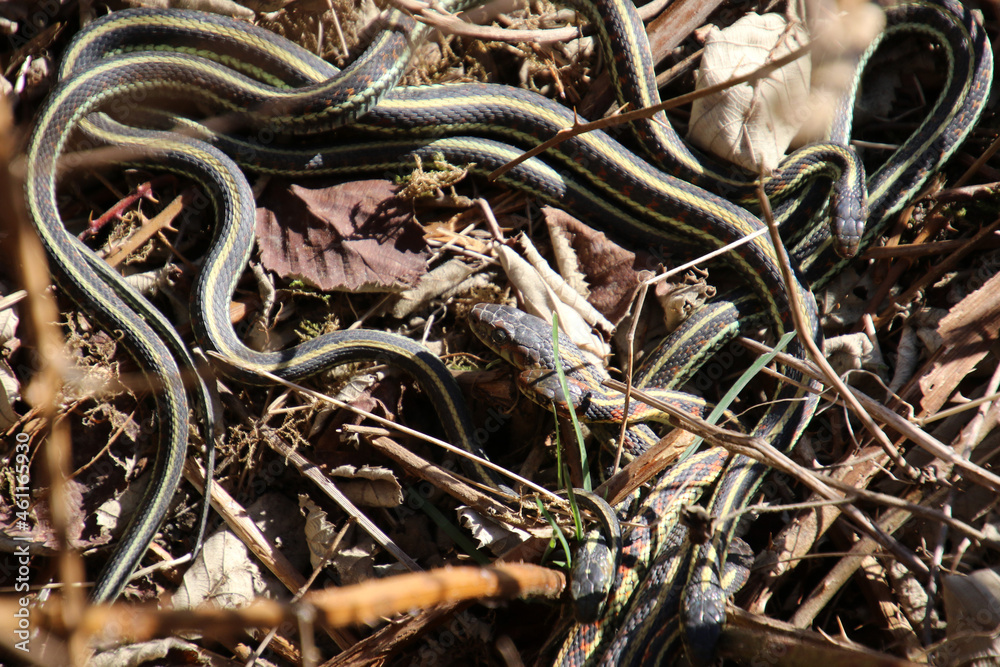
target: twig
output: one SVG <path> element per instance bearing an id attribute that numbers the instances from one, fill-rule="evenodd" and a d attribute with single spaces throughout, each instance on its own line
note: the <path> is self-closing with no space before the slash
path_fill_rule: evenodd
<path id="1" fill-rule="evenodd" d="M 589 24 L 582 27 L 570 26 L 561 28 L 525 30 L 478 25 L 464 21 L 454 15 L 435 9 L 432 4 L 418 0 L 394 0 L 394 4 L 412 15 L 416 20 L 436 28 L 444 33 L 488 41 L 543 44 L 561 43 L 577 39 L 595 33 L 595 28 Z M 657 0 L 637 9 L 643 21 L 659 14 L 666 0 Z"/>
<path id="2" fill-rule="evenodd" d="M 981 467 L 957 455 L 954 450 L 872 398 L 854 388 L 849 388 L 851 394 L 870 412 L 877 418 L 933 455 L 966 472 L 974 481 L 995 492 L 1000 492 L 1000 477 Z M 781 364 L 793 367 L 814 378 L 821 379 L 823 375 L 810 363 L 784 353 L 777 353 L 776 358 Z M 768 346 L 753 340 L 741 338 L 741 343 L 753 351 L 762 352 L 770 350 Z"/>
<path id="3" fill-rule="evenodd" d="M 632 392 L 634 397 L 666 413 L 684 428 L 698 435 L 711 444 L 723 447 L 727 450 L 753 458 L 794 477 L 820 496 L 829 500 L 839 501 L 844 498 L 827 486 L 819 476 L 797 464 L 762 438 L 743 434 L 712 425 L 705 421 L 691 416 L 633 387 Z M 887 535 L 859 510 L 851 505 L 845 505 L 843 510 L 863 531 L 892 553 L 914 572 L 926 576 L 929 570 L 914 554 Z M 618 391 L 625 391 L 623 383 L 608 379 L 604 381 L 604 385 Z"/>
<path id="4" fill-rule="evenodd" d="M 395 430 L 420 439 L 440 447 L 452 453 L 469 459 L 484 467 L 489 468 L 521 483 L 547 498 L 558 501 L 562 500 L 550 491 L 500 466 L 461 448 L 364 410 L 322 393 L 284 379 L 265 371 L 243 367 L 238 360 L 228 358 L 211 351 L 207 353 L 221 363 L 255 373 L 277 384 L 283 385 L 300 393 L 361 415 Z"/>

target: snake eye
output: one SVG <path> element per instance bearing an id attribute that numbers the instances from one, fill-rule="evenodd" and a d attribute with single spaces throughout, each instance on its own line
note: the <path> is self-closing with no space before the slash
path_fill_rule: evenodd
<path id="1" fill-rule="evenodd" d="M 508 332 L 502 329 L 498 328 L 493 330 L 491 334 L 491 339 L 493 343 L 499 346 L 503 346 L 507 344 L 510 338 Z"/>

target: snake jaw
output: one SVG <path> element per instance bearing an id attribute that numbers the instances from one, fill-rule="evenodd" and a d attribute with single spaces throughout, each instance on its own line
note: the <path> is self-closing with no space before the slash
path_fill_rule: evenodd
<path id="1" fill-rule="evenodd" d="M 529 369 L 520 373 L 518 377 L 518 385 L 521 391 L 538 403 L 546 406 L 555 405 L 561 416 L 567 417 L 570 408 L 578 414 L 586 413 L 590 406 L 592 399 L 592 391 L 587 385 L 576 378 L 569 376 L 565 377 L 566 387 L 568 394 L 564 391 L 556 371 L 541 369 Z"/>

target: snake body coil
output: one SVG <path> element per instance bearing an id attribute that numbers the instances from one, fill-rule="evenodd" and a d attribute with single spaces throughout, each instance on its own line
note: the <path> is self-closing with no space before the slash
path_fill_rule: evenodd
<path id="1" fill-rule="evenodd" d="M 26 194 L 30 215 L 66 290 L 121 338 L 155 386 L 161 440 L 151 486 L 93 594 L 99 602 L 115 598 L 149 545 L 175 491 L 186 446 L 188 405 L 180 366 L 195 365 L 172 325 L 64 229 L 56 201 L 56 169 L 74 128 L 82 127 L 93 139 L 118 145 L 133 163 L 156 164 L 206 183 L 218 221 L 193 297 L 195 334 L 200 344 L 230 361 L 242 379 L 254 380 L 262 370 L 293 378 L 359 358 L 386 360 L 409 371 L 432 397 L 451 440 L 478 452 L 464 400 L 441 360 L 409 339 L 373 331 L 337 332 L 278 353 L 258 353 L 242 344 L 228 320 L 229 302 L 252 248 L 253 196 L 239 168 L 282 174 L 355 174 L 360 170 L 383 172 L 441 156 L 455 163 L 475 163 L 478 173 L 493 171 L 572 120 L 572 113 L 537 95 L 501 86 L 478 84 L 397 89 L 395 83 L 426 29 L 398 11 L 390 12 L 388 26 L 343 73 L 267 31 L 198 12 L 133 10 L 113 13 L 82 30 L 64 57 L 60 82 L 43 107 L 29 145 Z M 837 162 L 819 161 L 820 148 L 802 149 L 765 186 L 775 198 L 792 197 L 820 175 L 837 175 L 833 218 L 845 234 L 838 243 L 826 227 L 804 232 L 790 247 L 800 272 L 792 285 L 783 285 L 775 251 L 756 217 L 729 200 L 676 177 L 674 173 L 744 202 L 749 182 L 705 165 L 659 122 L 642 123 L 636 131 L 650 152 L 667 152 L 664 172 L 601 131 L 572 138 L 557 150 L 518 165 L 503 181 L 557 204 L 615 235 L 635 242 L 716 250 L 752 235 L 753 239 L 722 256 L 746 291 L 712 307 L 686 330 L 708 351 L 736 333 L 750 310 L 779 337 L 793 330 L 791 312 L 798 309 L 807 325 L 803 334 L 822 342 L 811 286 L 827 281 L 843 264 L 842 255 L 866 246 L 966 137 L 980 114 L 993 76 L 987 36 L 973 15 L 955 2 L 912 2 L 890 11 L 889 32 L 916 29 L 942 42 L 949 61 L 949 79 L 927 118 L 886 164 L 865 181 L 843 136 L 824 148 Z M 718 480 L 710 506 L 714 514 L 730 516 L 754 494 L 766 470 L 760 464 L 713 449 L 698 454 L 659 480 L 621 548 L 622 558 L 646 564 L 638 568 L 618 567 L 614 592 L 602 620 L 574 625 L 559 661 L 576 666 L 593 659 L 610 644 L 616 657 L 636 654 L 613 640 L 606 618 L 626 616 L 625 624 L 648 631 L 659 588 L 649 588 L 633 600 L 644 573 L 684 590 L 678 607 L 685 620 L 688 656 L 699 663 L 711 660 L 730 584 L 723 566 L 736 522 L 727 519 L 704 547 L 682 550 L 683 532 L 675 528 L 677 512 Z M 632 5 L 624 0 L 572 3 L 600 27 L 615 70 L 612 75 L 626 103 L 641 105 L 657 101 L 648 46 Z M 778 390 L 752 432 L 785 451 L 791 448 L 810 419 L 816 400 L 798 371 L 782 369 L 795 383 Z M 145 106 L 182 96 L 226 117 L 241 134 L 224 135 L 195 120 L 138 110 L 131 102 L 140 98 Z M 321 148 L 295 141 L 350 123 L 372 138 Z M 707 353 L 700 351 L 690 364 L 669 351 L 650 377 L 670 366 L 689 373 Z M 212 413 L 203 384 L 195 396 L 206 421 Z M 668 633 L 649 645 L 660 647 L 678 637 L 676 622 Z M 184 137 L 162 132 L 164 119 L 186 131 Z M 804 359 L 803 345 L 794 340 L 785 351 Z M 871 216 L 862 232 L 866 186 Z M 290 142 L 279 145 L 258 140 L 274 134 Z M 130 127 L 127 111 L 149 127 Z M 472 3 L 454 0 L 447 7 L 456 11 Z M 490 481 L 487 470 L 472 470 Z"/>

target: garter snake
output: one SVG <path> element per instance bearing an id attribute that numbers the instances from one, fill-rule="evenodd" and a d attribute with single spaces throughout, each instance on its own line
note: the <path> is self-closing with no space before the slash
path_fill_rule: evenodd
<path id="1" fill-rule="evenodd" d="M 985 33 L 977 26 L 976 19 L 957 2 L 914 2 L 888 8 L 885 36 L 912 30 L 937 39 L 948 62 L 946 86 L 918 128 L 869 181 L 877 184 L 862 247 L 880 236 L 889 220 L 960 145 L 980 110 L 982 96 L 988 92 L 993 60 L 984 54 Z M 271 84 L 314 85 L 338 74 L 337 68 L 266 31 L 221 17 L 180 11 L 134 10 L 114 13 L 107 22 L 90 25 L 72 44 L 61 67 L 61 76 L 70 76 L 94 64 L 105 54 L 140 49 L 176 50 L 180 46 L 227 64 L 238 64 L 243 71 Z M 404 153 L 403 138 L 420 132 L 431 138 L 477 131 L 520 146 L 529 146 L 576 121 L 571 112 L 538 96 L 506 86 L 472 84 L 392 89 L 375 109 L 352 126 L 352 131 L 364 129 L 388 138 Z M 611 189 L 595 170 L 579 164 L 632 163 L 631 153 L 615 142 L 605 144 L 598 133 L 592 143 L 564 145 L 550 157 L 561 161 L 582 180 L 627 208 L 632 200 Z M 845 266 L 826 228 L 799 225 L 804 235 L 788 247 L 811 287 L 822 286 Z M 253 141 L 239 142 L 226 149 L 249 168 L 262 168 L 261 161 L 272 163 L 263 169 L 275 174 L 307 168 L 316 173 L 337 173 L 300 160 L 285 164 L 268 156 L 268 136 Z M 652 124 L 670 149 L 664 156 L 690 165 L 692 158 L 677 158 L 689 149 L 666 124 Z M 790 177 L 778 180 L 767 192 L 772 199 L 783 190 L 795 191 L 813 171 L 786 167 L 781 170 Z M 683 174 L 690 177 L 716 171 L 693 166 Z M 849 117 L 835 126 L 842 131 L 851 126 Z M 720 175 L 716 190 L 725 191 L 725 175 Z M 857 223 L 850 217 L 838 224 L 849 227 Z M 635 199 L 650 194 L 639 186 Z M 864 57 L 862 64 L 879 43 L 875 42 Z M 638 105 L 634 95 L 622 102 Z M 833 139 L 844 144 L 848 138 L 836 135 Z M 615 50 L 632 53 L 626 44 Z M 346 150 L 330 158 L 344 159 Z M 853 187 L 845 176 L 843 188 Z M 159 41 L 149 40 L 154 29 Z M 650 87 L 646 82 L 628 88 Z M 639 173 L 639 181 L 650 177 Z"/>
<path id="2" fill-rule="evenodd" d="M 481 452 L 472 439 L 471 419 L 457 385 L 443 362 L 420 345 L 404 337 L 375 331 L 344 331 L 319 337 L 284 352 L 262 353 L 247 348 L 237 339 L 228 318 L 229 291 L 224 301 L 205 301 L 206 280 L 229 280 L 228 290 L 234 290 L 240 269 L 233 262 L 234 256 L 247 261 L 252 239 L 253 198 L 239 169 L 221 153 L 198 142 L 158 136 L 144 137 L 140 131 L 128 139 L 143 152 L 135 161 L 199 177 L 216 196 L 218 242 L 195 289 L 195 300 L 214 310 L 194 308 L 193 315 L 206 343 L 239 364 L 226 371 L 248 382 L 261 383 L 257 370 L 265 370 L 284 377 L 302 377 L 342 363 L 371 360 L 398 366 L 416 378 L 432 400 L 452 441 L 472 452 Z M 170 353 L 156 333 L 133 311 L 146 312 L 152 309 L 113 272 L 97 272 L 93 267 L 99 260 L 71 236 L 61 224 L 54 200 L 54 152 L 49 138 L 36 133 L 29 159 L 28 199 L 38 232 L 60 274 L 60 284 L 99 318 L 111 330 L 119 330 L 140 366 L 155 376 L 153 386 L 163 386 L 163 395 L 177 403 L 159 408 L 162 441 L 153 474 L 158 483 L 151 485 L 143 508 L 135 516 L 124 541 L 127 548 L 116 553 L 100 577 L 93 599 L 103 602 L 116 597 L 153 536 L 176 487 L 186 445 L 187 413 L 184 388 L 178 370 L 169 367 Z M 78 96 L 59 97 L 71 105 L 83 102 Z M 493 475 L 474 466 L 476 473 L 490 481 Z M 143 138 L 152 142 L 142 148 Z M 90 95 L 84 87 L 82 97 Z"/>
<path id="3" fill-rule="evenodd" d="M 62 84 L 42 111 L 29 154 L 29 206 L 56 266 L 69 275 L 69 288 L 90 298 L 91 289 L 104 295 L 88 302 L 107 316 L 113 327 L 128 329 L 129 345 L 154 372 L 173 377 L 173 369 L 161 369 L 152 360 L 164 355 L 157 335 L 123 313 L 135 306 L 130 297 L 101 289 L 107 279 L 96 275 L 84 252 L 69 244 L 54 202 L 55 161 L 64 146 L 69 129 L 89 113 L 135 95 L 159 92 L 193 97 L 255 129 L 295 134 L 328 129 L 339 122 L 315 101 L 330 100 L 341 110 L 348 102 L 366 107 L 392 85 L 377 48 L 367 50 L 360 66 L 346 69 L 341 82 L 365 68 L 377 83 L 346 96 L 314 81 L 306 96 L 274 90 L 193 56 L 170 53 L 168 45 L 162 53 L 139 51 L 88 64 Z M 558 203 L 616 234 L 654 243 L 688 242 L 712 250 L 757 230 L 760 222 L 728 202 L 655 170 L 604 134 L 596 133 L 573 148 L 561 148 L 575 165 L 571 177 L 532 160 L 508 180 Z M 318 368 L 327 352 L 335 357 L 386 355 L 406 365 L 442 399 L 434 404 L 447 407 L 442 417 L 453 440 L 468 439 L 467 420 L 461 413 L 461 399 L 445 381 L 439 363 L 421 349 L 369 332 L 356 332 L 358 336 L 323 341 L 267 358 L 255 357 L 239 343 L 222 314 L 249 250 L 249 238 L 236 211 L 246 212 L 245 181 L 229 178 L 215 185 L 221 222 L 196 291 L 195 310 L 203 345 L 253 365 L 297 370 Z M 884 198 L 902 201 L 916 189 L 910 182 L 926 178 L 925 153 L 936 165 L 946 159 L 969 130 L 981 107 L 974 99 L 990 87 L 982 46 L 985 36 L 966 11 L 958 24 L 965 41 L 948 41 L 975 50 L 977 69 L 955 57 L 950 64 L 950 83 L 912 144 L 905 144 L 898 162 L 905 166 L 887 177 L 901 192 Z M 487 172 L 520 152 L 504 144 L 479 138 L 447 137 L 422 139 L 391 139 L 341 147 L 323 152 L 290 149 L 271 152 L 272 166 L 259 166 L 267 151 L 251 143 L 253 167 L 279 172 L 315 173 L 357 171 L 358 167 L 379 171 L 412 164 L 414 156 L 442 154 L 458 162 L 474 162 Z M 726 257 L 761 302 L 778 335 L 788 329 L 790 308 L 803 308 L 813 336 L 818 336 L 813 302 L 801 284 L 793 287 L 799 296 L 789 302 L 781 288 L 772 247 L 760 237 Z M 175 159 L 177 170 L 208 178 L 202 171 L 234 174 L 219 155 L 191 140 L 163 144 L 163 137 L 113 130 L 119 144 L 143 146 L 155 157 Z M 769 411 L 755 434 L 780 440 L 779 447 L 789 448 L 811 413 L 811 405 L 785 401 Z M 716 507 L 730 510 L 736 496 L 750 496 L 763 471 L 744 467 L 735 467 Z M 518 114 L 546 116 L 546 102 L 530 97 L 513 106 Z M 819 245 L 810 240 L 798 261 L 824 256 L 830 240 L 821 233 Z M 293 52 L 274 37 L 264 46 L 288 62 Z M 481 124 L 475 119 L 449 127 L 448 132 Z M 159 500 L 173 490 L 160 476 Z M 723 561 L 725 545 L 721 544 L 709 564 Z M 155 526 L 160 518 L 147 514 L 138 522 Z M 781 398 L 802 398 L 799 390 L 786 390 Z M 464 102 L 479 105 L 478 96 L 465 92 Z M 415 109 L 415 99 L 403 97 L 402 108 Z M 99 24 L 113 35 L 114 20 Z M 238 29 L 231 38 L 246 49 Z M 226 137 L 205 136 L 226 146 Z M 114 579 L 133 565 L 120 565 Z M 310 74 L 292 73 L 310 84 Z M 95 54 L 100 48 L 85 46 L 84 53 Z M 801 356 L 801 348 L 794 343 L 790 351 Z M 170 391 L 175 394 L 182 389 L 173 381 Z M 593 183 L 608 184 L 593 193 Z M 162 449 L 177 450 L 176 440 Z M 180 411 L 176 404 L 162 413 Z M 823 280 L 833 271 L 824 267 Z M 195 163 L 212 165 L 201 170 Z"/>
<path id="4" fill-rule="evenodd" d="M 616 572 L 619 567 L 622 548 L 620 524 L 615 510 L 601 497 L 586 489 L 573 489 L 573 495 L 577 506 L 589 510 L 599 527 L 580 536 L 581 542 L 573 556 L 573 568 L 570 579 L 570 596 L 574 602 L 574 614 L 579 622 L 595 622 L 602 616 Z"/>
<path id="5" fill-rule="evenodd" d="M 689 564 L 683 557 L 684 528 L 674 524 L 681 509 L 695 502 L 717 480 L 730 456 L 718 446 L 677 464 L 656 482 L 637 513 L 628 519 L 633 528 L 625 536 L 622 554 L 613 570 L 602 550 L 603 545 L 594 534 L 584 546 L 599 552 L 586 562 L 580 553 L 573 559 L 588 577 L 579 583 L 576 569 L 571 577 L 577 623 L 565 628 L 561 646 L 549 648 L 555 665 L 579 665 L 608 641 L 608 656 L 636 650 L 630 639 L 662 624 L 648 621 L 665 616 L 651 613 L 661 595 L 670 598 L 663 608 L 676 614 L 680 601 L 679 591 Z M 689 414 L 706 417 L 709 407 L 703 399 L 672 389 L 690 379 L 699 359 L 715 349 L 714 339 L 737 319 L 732 312 L 742 306 L 745 320 L 754 320 L 749 297 L 707 305 L 663 340 L 636 370 L 635 384 Z M 521 372 L 517 382 L 525 396 L 545 406 L 567 402 L 547 386 L 539 392 L 538 381 L 554 376 L 555 361 L 551 327 L 547 322 L 509 306 L 480 303 L 469 314 L 470 328 L 486 345 Z M 591 362 L 563 333 L 559 334 L 559 357 L 568 383 L 575 383 L 587 392 L 586 400 L 574 395 L 569 402 L 584 421 L 622 420 L 622 396 L 601 387 L 606 372 Z M 721 573 L 723 589 L 729 593 L 742 583 L 745 568 Z M 630 419 L 662 418 L 648 407 L 630 411 Z M 610 608 L 595 607 L 596 590 L 608 590 Z M 608 520 L 604 520 L 604 535 L 618 531 Z M 675 640 L 679 623 L 673 618 L 669 624 Z M 614 572 L 614 580 L 602 580 L 596 573 L 606 576 L 609 570 Z M 579 596 L 585 596 L 582 617 Z"/>
<path id="6" fill-rule="evenodd" d="M 656 244 L 688 242 L 713 250 L 759 230 L 759 221 L 725 201 L 657 171 L 626 152 L 627 162 L 608 161 L 606 152 L 597 151 L 594 162 L 588 162 L 591 173 L 601 174 L 596 180 L 618 194 L 619 203 L 595 194 L 592 188 L 538 163 L 524 164 L 508 180 L 554 202 L 594 225 L 608 227 L 609 218 L 617 222 L 611 232 Z M 366 169 L 377 171 L 413 164 L 415 154 L 427 160 L 441 153 L 449 161 L 460 163 L 474 162 L 479 170 L 490 172 L 519 155 L 520 151 L 488 140 L 473 138 L 448 138 L 416 143 L 401 141 L 341 146 L 318 152 L 312 149 L 298 151 L 250 147 L 248 152 L 259 164 L 265 155 L 276 156 L 279 173 L 333 173 Z M 802 309 L 812 335 L 818 336 L 814 302 L 799 284 L 792 292 L 807 297 L 794 306 L 780 286 L 777 267 L 769 242 L 758 239 L 729 254 L 730 262 L 765 306 L 778 335 L 787 330 L 792 307 Z M 774 441 L 782 450 L 791 446 L 814 407 L 815 399 L 808 395 L 802 402 L 804 391 L 800 387 L 782 389 L 753 434 Z M 729 504 L 751 495 L 765 472 L 762 468 L 744 465 L 725 476 L 727 500 Z M 712 609 L 703 615 L 716 618 L 726 595 L 714 565 L 725 561 L 725 549 L 713 552 L 713 560 L 695 572 L 712 571 L 712 578 L 702 582 L 703 598 Z M 585 142 L 605 146 L 619 145 L 608 137 L 595 133 L 584 136 Z M 177 68 L 183 68 L 186 58 L 163 55 Z M 793 342 L 791 353 L 802 356 L 801 346 Z M 624 202 L 619 193 L 628 193 Z M 695 213 L 703 219 L 694 222 Z"/>
<path id="7" fill-rule="evenodd" d="M 309 86 L 310 91 L 347 75 L 306 51 L 277 41 L 271 33 L 215 17 L 202 19 L 197 12 L 141 10 L 120 11 L 103 23 L 94 23 L 73 42 L 59 71 L 62 78 L 89 68 L 106 54 L 144 50 L 196 53 L 213 59 L 268 84 Z M 353 133 L 360 129 L 383 137 L 455 135 L 471 130 L 528 147 L 579 120 L 564 107 L 532 93 L 505 86 L 471 84 L 389 89 L 376 107 L 350 125 Z M 833 227 L 841 231 L 836 247 L 846 255 L 855 253 L 865 218 L 863 170 L 852 151 L 839 144 L 815 144 L 794 152 L 764 182 L 767 195 L 774 202 L 790 198 L 818 177 L 828 177 L 834 184 Z M 645 33 L 634 29 L 640 22 L 631 3 L 569 0 L 565 2 L 599 23 L 607 53 L 632 54 L 633 68 L 627 68 L 614 77 L 622 104 L 637 108 L 659 103 Z M 735 176 L 702 157 L 697 158 L 665 121 L 661 113 L 637 135 L 656 141 L 643 143 L 656 162 L 668 164 L 676 175 L 747 207 L 756 201 L 755 177 Z M 270 94 L 267 88 L 247 88 L 232 110 L 243 104 L 252 109 Z M 581 162 L 591 159 L 588 151 L 578 152 L 565 145 L 553 158 Z M 631 161 L 629 152 L 600 146 L 596 152 L 612 153 Z M 299 93 L 285 93 L 290 99 L 298 99 Z"/>

